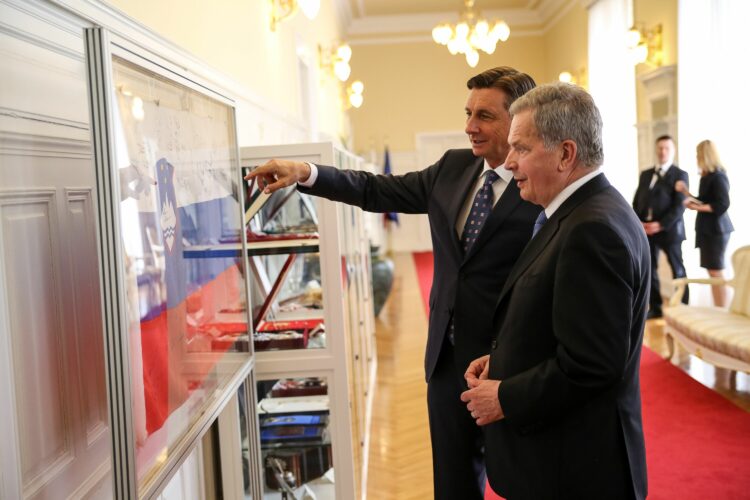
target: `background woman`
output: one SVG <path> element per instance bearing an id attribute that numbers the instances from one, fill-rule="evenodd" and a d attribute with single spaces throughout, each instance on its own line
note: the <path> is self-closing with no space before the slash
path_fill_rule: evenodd
<path id="1" fill-rule="evenodd" d="M 693 197 L 687 191 L 687 186 L 683 183 L 679 182 L 675 185 L 675 189 L 684 193 L 687 197 L 685 201 L 686 208 L 696 211 L 696 247 L 700 249 L 700 265 L 707 270 L 711 277 L 723 278 L 724 258 L 730 234 L 734 228 L 727 212 L 730 203 L 729 194 L 729 182 L 724 168 L 721 164 L 716 147 L 710 140 L 704 140 L 698 144 L 696 154 L 701 176 L 698 197 Z M 722 307 L 726 306 L 726 287 L 722 285 L 712 285 L 713 302 L 715 306 Z"/>

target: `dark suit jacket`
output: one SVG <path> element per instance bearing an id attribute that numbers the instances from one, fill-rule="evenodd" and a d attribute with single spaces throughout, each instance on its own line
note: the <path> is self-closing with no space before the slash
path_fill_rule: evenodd
<path id="1" fill-rule="evenodd" d="M 683 215 L 685 210 L 683 203 L 685 196 L 674 189 L 675 184 L 679 179 L 688 184 L 688 176 L 686 172 L 680 169 L 675 165 L 671 165 L 662 178 L 657 181 L 653 188 L 649 188 L 656 167 L 649 168 L 641 172 L 633 203 L 633 208 L 641 221 L 648 221 L 649 211 L 652 215 L 651 221 L 659 221 L 664 230 L 649 237 L 659 244 L 666 244 L 680 242 L 686 240 Z"/>
<path id="2" fill-rule="evenodd" d="M 713 212 L 697 212 L 695 229 L 697 233 L 701 233 L 708 236 L 731 232 L 734 228 L 729 216 L 726 212 L 730 205 L 729 190 L 729 183 L 727 175 L 722 171 L 718 170 L 701 177 L 699 187 L 698 199 L 706 204 L 710 204 Z"/>
<path id="3" fill-rule="evenodd" d="M 506 418 L 486 426 L 486 459 L 488 476 L 492 489 L 508 499 L 598 499 L 644 498 L 646 494 L 646 467 L 639 384 L 639 363 L 650 282 L 649 246 L 641 226 L 627 203 L 601 173 L 579 188 L 556 211 L 522 253 L 506 283 L 498 303 L 496 318 L 498 334 L 491 351 L 489 378 L 502 381 L 497 394 Z"/>
<path id="4" fill-rule="evenodd" d="M 447 151 L 437 163 L 423 170 L 400 176 L 386 176 L 319 166 L 319 174 L 313 189 L 298 188 L 303 192 L 358 206 L 368 211 L 381 212 L 426 213 L 429 217 L 435 263 L 432 289 L 430 295 L 430 318 L 425 360 L 426 380 L 430 379 L 435 368 L 451 316 L 454 315 L 456 366 L 462 369 L 476 358 L 487 353 L 493 337 L 492 316 L 499 293 L 515 261 L 531 236 L 534 221 L 541 208 L 521 200 L 517 184 L 511 182 L 487 219 L 478 239 L 465 256 L 461 248 L 455 225 L 463 204 L 483 167 L 483 160 L 474 156 L 469 149 Z"/>

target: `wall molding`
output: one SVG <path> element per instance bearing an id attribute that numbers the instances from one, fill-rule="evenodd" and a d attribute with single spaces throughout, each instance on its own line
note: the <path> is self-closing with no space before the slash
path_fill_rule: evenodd
<path id="1" fill-rule="evenodd" d="M 27 156 L 51 158 L 91 159 L 93 152 L 91 141 L 87 140 L 57 136 L 50 136 L 27 133 L 20 133 L 0 130 L 0 156 Z"/>

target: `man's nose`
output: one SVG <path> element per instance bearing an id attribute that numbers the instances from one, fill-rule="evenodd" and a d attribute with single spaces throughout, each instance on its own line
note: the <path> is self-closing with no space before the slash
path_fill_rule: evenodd
<path id="1" fill-rule="evenodd" d="M 478 128 L 476 125 L 476 121 L 470 118 L 466 120 L 465 132 L 468 134 L 478 133 Z"/>
<path id="2" fill-rule="evenodd" d="M 513 151 L 511 150 L 508 154 L 506 158 L 505 163 L 504 165 L 506 170 L 515 170 L 518 166 Z"/>

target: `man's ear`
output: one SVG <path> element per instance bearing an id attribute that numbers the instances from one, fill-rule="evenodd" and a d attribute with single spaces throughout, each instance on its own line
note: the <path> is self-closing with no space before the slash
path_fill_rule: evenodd
<path id="1" fill-rule="evenodd" d="M 560 146 L 560 160 L 559 167 L 560 171 L 570 170 L 577 164 L 577 144 L 572 140 L 564 140 Z"/>

